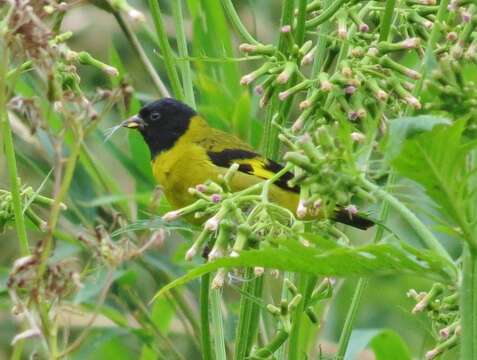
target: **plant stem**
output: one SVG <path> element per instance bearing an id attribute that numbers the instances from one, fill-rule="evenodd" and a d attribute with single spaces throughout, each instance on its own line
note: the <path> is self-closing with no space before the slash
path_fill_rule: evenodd
<path id="1" fill-rule="evenodd" d="M 426 50 L 424 59 L 421 61 L 421 65 L 420 72 L 422 76 L 420 80 L 418 80 L 413 91 L 413 95 L 416 96 L 420 93 L 425 80 L 429 71 L 429 64 L 432 57 L 434 56 L 433 53 L 435 46 L 440 34 L 442 26 L 445 20 L 449 14 L 448 8 L 449 0 L 441 0 L 440 2 L 438 11 L 432 29 L 430 36 L 426 45 Z"/>
<path id="2" fill-rule="evenodd" d="M 95 306 L 93 313 L 86 324 L 83 330 L 80 334 L 62 353 L 58 355 L 58 359 L 66 356 L 70 353 L 76 350 L 83 342 L 87 337 L 92 329 L 93 324 L 100 312 L 100 308 L 102 307 L 107 296 L 109 290 L 114 280 L 114 269 L 112 268 L 107 272 L 105 285 L 101 291 Z"/>
<path id="3" fill-rule="evenodd" d="M 392 23 L 393 21 L 394 11 L 396 3 L 396 0 L 386 0 L 385 9 L 383 13 L 382 18 L 380 24 L 380 36 L 379 41 L 387 41 L 389 37 Z"/>
<path id="4" fill-rule="evenodd" d="M 345 3 L 349 1 L 350 0 L 336 0 L 332 2 L 329 7 L 318 16 L 310 20 L 306 21 L 306 27 L 315 27 L 319 25 L 332 18 Z"/>
<path id="5" fill-rule="evenodd" d="M 331 30 L 331 22 L 327 21 L 319 28 L 317 47 L 314 59 L 311 77 L 316 77 L 320 71 L 323 65 L 324 60 L 326 55 L 328 39 L 328 35 Z M 332 1 L 333 0 L 328 0 L 324 2 L 325 9 L 329 7 Z"/>
<path id="6" fill-rule="evenodd" d="M 190 60 L 188 60 L 188 56 L 187 41 L 184 29 L 183 17 L 181 0 L 173 0 L 172 3 L 172 10 L 177 34 L 176 38 L 177 42 L 179 56 L 183 59 L 178 65 L 181 71 L 182 75 L 182 87 L 184 91 L 185 100 L 191 107 L 196 108 L 193 88 L 191 67 L 190 66 Z"/>
<path id="7" fill-rule="evenodd" d="M 171 295 L 178 307 L 189 322 L 192 329 L 197 338 L 200 336 L 200 325 L 197 320 L 196 313 L 195 309 L 191 307 L 183 294 L 179 290 L 174 289 L 171 293 Z M 162 268 L 155 266 L 151 266 L 151 261 L 147 260 L 137 259 L 136 261 L 140 263 L 144 268 L 148 270 L 156 281 L 157 286 L 161 286 L 165 283 L 168 283 L 172 281 L 173 277 L 172 275 Z"/>
<path id="8" fill-rule="evenodd" d="M 477 258 L 476 254 L 472 252 L 468 244 L 464 244 L 463 263 L 463 271 L 462 269 L 463 278 L 460 291 L 461 322 L 462 330 L 460 360 L 477 359 L 477 274 Z"/>
<path id="9" fill-rule="evenodd" d="M 304 325 L 302 324 L 306 301 L 307 301 L 306 294 L 308 286 L 308 282 L 310 279 L 310 275 L 306 274 L 297 274 L 296 276 L 298 291 L 304 296 L 294 312 L 292 320 L 292 327 L 289 338 L 288 355 L 288 360 L 297 360 L 302 358 L 305 351 L 301 346 L 301 331 Z"/>
<path id="10" fill-rule="evenodd" d="M 335 358 L 335 360 L 343 360 L 348 346 L 354 323 L 359 306 L 364 292 L 367 286 L 368 282 L 367 278 L 360 278 L 358 282 L 357 286 L 353 295 L 352 301 L 345 320 L 345 323 L 341 332 L 339 341 L 338 348 Z"/>
<path id="11" fill-rule="evenodd" d="M 452 260 L 449 254 L 432 233 L 405 205 L 392 195 L 369 181 L 363 177 L 361 177 L 360 181 L 364 188 L 371 192 L 383 200 L 388 202 L 412 227 L 427 246 L 429 248 L 433 250 L 441 256 L 452 262 Z"/>
<path id="12" fill-rule="evenodd" d="M 276 95 L 274 95 L 268 109 L 264 129 L 264 136 L 265 142 L 264 144 L 265 154 L 269 159 L 276 160 L 278 156 L 280 143 L 278 139 L 278 128 L 274 126 L 273 121 L 278 108 L 283 106 L 283 111 L 278 112 L 282 115 L 278 119 L 279 124 L 285 122 L 290 108 L 291 108 L 291 103 L 293 96 L 288 97 L 284 105 L 280 104 Z M 292 24 L 294 5 L 294 0 L 285 0 L 283 3 L 280 23 L 280 27 Z M 281 31 L 278 41 L 278 52 L 287 53 L 287 34 L 282 32 Z"/>
<path id="13" fill-rule="evenodd" d="M 4 141 L 4 148 L 9 176 L 10 185 L 16 230 L 18 238 L 20 252 L 21 256 L 25 256 L 30 253 L 24 219 L 22 205 L 20 190 L 20 182 L 18 176 L 13 138 L 7 111 L 7 89 L 6 76 L 8 69 L 8 50 L 4 42 L 2 50 L 2 58 L 0 66 L 0 123 Z"/>
<path id="14" fill-rule="evenodd" d="M 298 6 L 298 10 L 296 28 L 294 32 L 295 41 L 299 47 L 303 44 L 305 36 L 305 30 L 306 12 L 307 0 L 297 0 L 299 1 Z"/>
<path id="15" fill-rule="evenodd" d="M 338 360 L 344 359 L 348 346 L 354 323 L 361 300 L 369 282 L 369 278 L 360 278 L 356 286 L 350 306 L 347 313 L 344 326 L 340 336 L 336 359 Z M 380 221 L 385 221 L 389 214 L 389 202 L 383 202 L 380 213 Z M 380 242 L 384 233 L 384 229 L 381 225 L 376 231 L 374 239 L 374 243 Z M 395 182 L 395 176 L 391 173 L 388 178 L 386 186 L 388 187 Z"/>
<path id="16" fill-rule="evenodd" d="M 236 11 L 234 6 L 231 0 L 221 0 L 222 5 L 226 14 L 228 17 L 230 22 L 234 25 L 236 29 L 243 39 L 251 44 L 260 44 L 248 31 L 244 25 L 241 21 L 239 16 Z"/>
<path id="17" fill-rule="evenodd" d="M 241 297 L 240 304 L 239 317 L 237 329 L 235 337 L 235 342 L 234 359 L 239 360 L 243 360 L 248 356 L 247 347 L 247 332 L 250 326 L 251 310 L 253 303 L 247 296 L 243 295 Z M 245 282 L 242 289 L 244 294 L 249 294 L 253 293 L 254 272 L 252 268 L 247 268 L 244 276 Z"/>
<path id="18" fill-rule="evenodd" d="M 209 317 L 209 296 L 210 274 L 208 273 L 201 277 L 200 296 L 200 309 L 201 331 L 201 340 L 202 356 L 203 360 L 212 360 L 212 349 L 210 336 Z"/>
<path id="19" fill-rule="evenodd" d="M 210 291 L 212 327 L 214 336 L 214 344 L 215 360 L 226 360 L 226 356 L 224 335 L 222 315 L 221 306 L 221 289 L 212 289 Z"/>
<path id="20" fill-rule="evenodd" d="M 158 0 L 148 0 L 149 6 L 155 27 L 159 43 L 159 45 L 164 61 L 169 80 L 171 84 L 174 96 L 180 100 L 184 100 L 184 96 L 175 64 L 175 58 L 168 40 L 168 37 L 164 25 Z M 177 3 L 181 0 L 176 0 L 172 3 Z M 180 31 L 183 31 L 183 25 Z M 180 8 L 180 3 L 178 5 Z"/>
<path id="21" fill-rule="evenodd" d="M 129 42 L 141 61 L 152 81 L 158 92 L 161 97 L 170 97 L 169 91 L 157 73 L 154 67 L 148 58 L 146 54 L 139 41 L 127 22 L 124 19 L 120 12 L 114 11 L 113 14 Z"/>

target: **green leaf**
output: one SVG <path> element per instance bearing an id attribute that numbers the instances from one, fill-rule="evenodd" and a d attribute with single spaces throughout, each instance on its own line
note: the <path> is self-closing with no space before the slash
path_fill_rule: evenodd
<path id="1" fill-rule="evenodd" d="M 377 360 L 411 360 L 411 357 L 409 349 L 407 345 L 401 337 L 394 331 L 389 329 L 383 331 L 373 338 L 369 345 L 372 349 L 375 354 Z"/>
<path id="2" fill-rule="evenodd" d="M 101 206 L 108 205 L 126 200 L 135 200 L 139 203 L 146 205 L 149 205 L 151 196 L 149 193 L 144 194 L 142 193 L 136 193 L 134 194 L 120 194 L 101 196 L 87 202 L 78 201 L 78 204 L 85 207 L 97 207 Z"/>
<path id="3" fill-rule="evenodd" d="M 162 298 L 155 302 L 152 308 L 151 317 L 154 323 L 158 328 L 162 334 L 167 335 L 172 321 L 175 315 L 175 308 L 167 298 Z"/>
<path id="4" fill-rule="evenodd" d="M 150 182 L 155 182 L 152 173 L 152 169 L 150 163 L 150 152 L 141 135 L 136 131 L 129 131 L 128 136 L 129 147 L 132 158 L 137 165 L 137 167 L 140 171 L 142 176 Z M 142 183 L 138 182 L 138 186 Z"/>
<path id="5" fill-rule="evenodd" d="M 458 121 L 451 126 L 441 125 L 434 126 L 431 131 L 423 133 L 405 141 L 400 154 L 393 160 L 392 164 L 400 174 L 409 178 L 422 185 L 426 192 L 438 205 L 443 214 L 465 229 L 465 214 L 469 215 L 474 221 L 477 216 L 475 206 L 476 197 L 475 184 L 472 184 L 466 157 L 470 150 L 476 144 L 466 142 L 463 133 L 466 125 L 465 121 Z"/>
<path id="6" fill-rule="evenodd" d="M 390 122 L 389 134 L 386 142 L 385 155 L 385 159 L 389 161 L 396 157 L 400 152 L 404 141 L 421 133 L 429 131 L 436 125 L 441 124 L 451 124 L 449 119 L 425 115 L 419 115 L 421 116 L 407 117 L 402 117 L 395 119 Z"/>
<path id="7" fill-rule="evenodd" d="M 235 107 L 234 111 L 232 115 L 232 124 L 233 132 L 245 141 L 250 141 L 251 122 L 252 120 L 250 113 L 251 113 L 251 103 L 249 93 L 246 91 L 241 93 L 241 95 L 237 101 Z"/>
<path id="8" fill-rule="evenodd" d="M 345 247 L 340 247 L 326 251 L 321 250 L 310 246 L 306 247 L 295 240 L 277 240 L 278 247 L 268 246 L 258 250 L 252 250 L 242 251 L 238 257 L 232 257 L 222 258 L 210 263 L 205 264 L 190 271 L 185 275 L 173 281 L 160 290 L 154 299 L 173 288 L 186 283 L 206 273 L 211 272 L 220 268 L 251 267 L 259 266 L 293 272 L 313 274 L 319 276 L 335 276 L 339 277 L 356 276 L 363 277 L 396 274 L 412 274 L 447 282 L 455 280 L 456 276 L 453 264 L 447 260 L 429 251 L 416 249 L 403 243 L 399 246 L 388 244 L 372 244 L 355 248 Z M 304 237 L 316 240 L 315 236 L 306 235 Z"/>
<path id="9" fill-rule="evenodd" d="M 357 358 L 358 353 L 365 349 L 366 347 L 370 347 L 374 352 L 376 360 L 412 360 L 408 346 L 396 332 L 390 329 L 356 329 L 353 330 L 344 360 L 353 360 Z"/>

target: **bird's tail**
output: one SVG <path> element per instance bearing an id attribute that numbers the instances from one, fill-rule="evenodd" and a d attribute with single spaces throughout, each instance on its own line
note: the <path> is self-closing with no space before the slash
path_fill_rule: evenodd
<path id="1" fill-rule="evenodd" d="M 375 225 L 375 222 L 367 218 L 361 214 L 357 214 L 353 215 L 348 211 L 344 209 L 340 209 L 336 211 L 334 218 L 335 221 L 363 230 L 366 230 L 371 227 Z"/>

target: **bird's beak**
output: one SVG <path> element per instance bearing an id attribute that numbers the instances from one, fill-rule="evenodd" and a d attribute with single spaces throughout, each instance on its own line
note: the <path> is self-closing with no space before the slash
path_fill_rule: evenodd
<path id="1" fill-rule="evenodd" d="M 131 129 L 137 129 L 141 130 L 144 128 L 145 124 L 145 123 L 141 117 L 137 115 L 134 115 L 121 123 L 121 126 L 124 127 Z"/>

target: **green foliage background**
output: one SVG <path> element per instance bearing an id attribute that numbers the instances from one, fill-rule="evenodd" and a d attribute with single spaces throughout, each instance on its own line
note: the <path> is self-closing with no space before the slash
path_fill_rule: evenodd
<path id="1" fill-rule="evenodd" d="M 148 240 L 154 230 L 164 227 L 170 232 L 161 248 L 150 250 L 139 259 L 125 262 L 111 274 L 114 282 L 91 332 L 79 349 L 71 355 L 70 359 L 142 359 L 170 358 L 162 353 L 163 349 L 179 353 L 178 358 L 199 359 L 199 283 L 192 280 L 147 306 L 156 292 L 172 281 L 191 280 L 207 270 L 240 265 L 273 267 L 278 269 L 347 278 L 336 287 L 332 302 L 321 302 L 316 308 L 327 307 L 326 320 L 317 331 L 309 321 L 304 322 L 303 346 L 316 358 L 322 349 L 325 357 L 335 351 L 358 277 L 370 276 L 351 336 L 350 352 L 367 359 L 371 355 L 359 351 L 367 347 L 375 353 L 376 359 L 393 359 L 390 354 L 400 354 L 396 359 L 422 358 L 424 353 L 434 345 L 430 322 L 425 314 L 411 315 L 415 301 L 406 297 L 407 290 L 427 291 L 435 280 L 450 282 L 455 280 L 455 267 L 433 253 L 420 253 L 417 261 L 410 260 L 407 252 L 391 244 L 368 245 L 375 229 L 365 232 L 350 230 L 347 235 L 358 248 L 345 248 L 317 237 L 309 236 L 317 248 L 309 249 L 291 240 L 282 240 L 281 247 L 249 251 L 234 259 L 227 259 L 203 266 L 199 258 L 188 264 L 183 258 L 193 239 L 191 228 L 183 223 L 165 224 L 159 219 L 149 220 L 170 210 L 166 200 L 156 198 L 147 149 L 136 132 L 119 131 L 106 142 L 104 132 L 136 112 L 143 103 L 156 99 L 159 95 L 149 76 L 112 15 L 90 3 L 68 11 L 62 29 L 74 32 L 69 44 L 72 50 L 86 51 L 119 70 L 119 77 L 110 78 L 92 66 L 79 66 L 83 91 L 92 93 L 99 87 L 134 86 L 131 102 L 114 107 L 85 141 L 65 202 L 69 208 L 61 212 L 54 259 L 78 258 L 85 267 L 81 272 L 84 287 L 68 298 L 62 322 L 75 335 L 80 333 L 85 320 L 70 309 L 92 312 L 107 281 L 106 270 L 92 261 L 91 253 L 77 238 L 82 233 L 91 234 L 96 226 L 101 225 L 111 233 L 114 241 L 127 237 L 138 243 Z M 460 210 L 475 197 L 475 178 L 459 171 L 465 166 L 466 151 L 474 145 L 464 133 L 465 121 L 449 124 L 442 113 L 440 118 L 402 118 L 390 127 L 390 136 L 378 145 L 387 149 L 388 159 L 403 177 L 393 187 L 396 196 L 424 222 L 454 258 L 460 254 L 462 244 L 453 240 L 457 235 L 435 220 L 444 218 L 453 225 L 459 224 Z M 259 97 L 240 84 L 241 76 L 258 67 L 258 61 L 244 60 L 237 50 L 239 42 L 218 2 L 188 0 L 184 6 L 184 24 L 189 46 L 198 111 L 215 127 L 234 133 L 260 150 L 266 111 L 259 108 Z M 52 193 L 52 146 L 44 129 L 17 117 L 12 117 L 16 155 L 21 181 L 44 194 Z M 0 360 L 12 356 L 11 339 L 20 331 L 19 322 L 11 313 L 11 304 L 6 283 L 11 266 L 19 251 L 14 227 L 10 226 L 0 236 Z M 235 2 L 239 13 L 250 31 L 265 43 L 276 42 L 282 2 L 268 0 Z M 131 25 L 152 64 L 163 80 L 168 78 L 146 2 L 130 2 L 146 15 L 147 22 Z M 241 284 L 240 279 L 224 287 L 223 298 L 227 308 L 223 315 L 226 341 L 232 343 L 238 318 Z M 27 74 L 16 82 L 15 93 L 22 96 L 40 95 L 40 107 L 49 115 L 45 118 L 54 133 L 62 126 L 54 112 L 48 112 L 48 102 L 42 95 L 45 91 Z M 421 248 L 421 242 L 418 235 L 398 213 L 392 210 L 386 224 L 403 242 Z M 280 281 L 268 272 L 264 276 L 264 298 L 259 301 L 263 309 L 269 302 L 278 303 L 280 298 Z M 172 45 L 176 50 L 176 35 L 169 2 L 161 1 L 167 33 Z M 29 220 L 27 226 L 30 244 L 34 244 L 44 236 Z M 461 71 L 465 81 L 477 81 L 477 66 L 469 65 Z M 270 338 L 274 331 L 274 319 L 265 314 L 263 326 Z M 37 342 L 25 342 L 24 358 L 41 347 Z M 3 169 L 0 174 L 0 188 L 8 189 L 8 173 Z M 436 174 L 423 173 L 420 169 L 435 161 Z M 458 351 L 452 350 L 442 357 L 455 360 Z M 374 254 L 378 261 L 361 256 L 360 252 Z M 48 209 L 38 208 L 38 215 L 45 219 Z M 6 158 L 1 154 L 0 169 L 6 168 Z M 417 59 L 404 59 L 411 67 Z M 423 93 L 423 98 L 432 97 L 432 91 Z M 377 206 L 371 205 L 369 211 L 376 214 Z M 177 65 L 181 66 L 185 59 L 177 59 Z"/>

